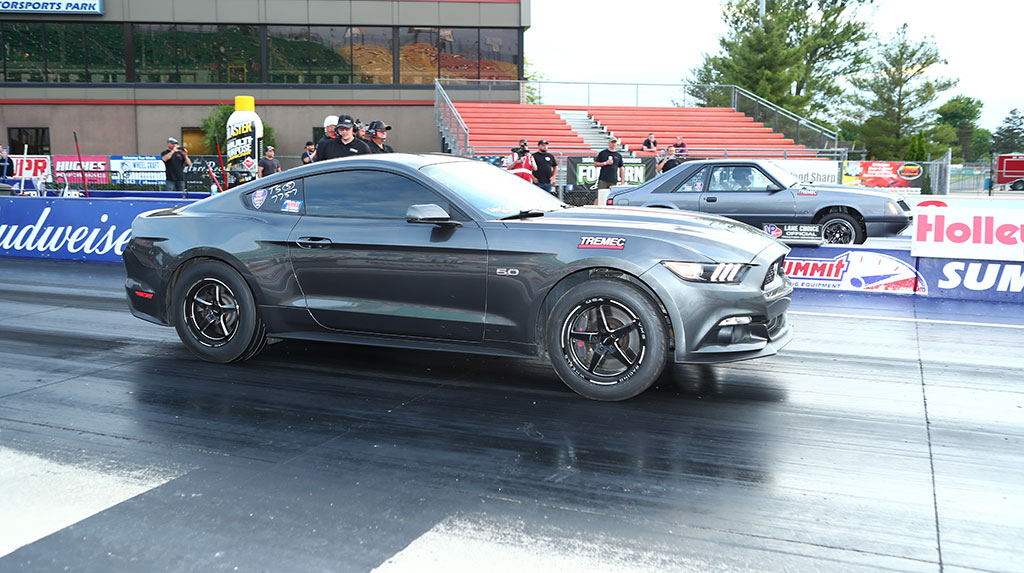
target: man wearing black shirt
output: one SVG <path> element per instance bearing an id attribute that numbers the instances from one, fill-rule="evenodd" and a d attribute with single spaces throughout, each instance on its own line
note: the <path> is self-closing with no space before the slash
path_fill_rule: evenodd
<path id="1" fill-rule="evenodd" d="M 673 146 L 668 146 L 665 151 L 665 156 L 658 166 L 658 172 L 662 173 L 666 172 L 679 165 L 681 162 L 675 158 L 675 150 Z"/>
<path id="2" fill-rule="evenodd" d="M 322 160 L 324 159 L 319 150 L 324 149 L 327 143 L 328 142 L 336 138 L 335 127 L 338 122 L 338 116 L 333 115 L 325 116 L 323 127 L 324 125 L 325 135 L 316 143 L 316 150 L 312 158 L 313 162 Z"/>
<path id="3" fill-rule="evenodd" d="M 548 142 L 541 139 L 538 143 L 538 151 L 532 154 L 536 165 L 536 170 L 532 172 L 536 180 L 536 185 L 541 188 L 549 192 L 552 192 L 552 182 L 556 177 L 558 169 L 558 163 L 556 158 L 547 151 Z"/>
<path id="4" fill-rule="evenodd" d="M 165 190 L 170 191 L 185 192 L 185 186 L 184 167 L 192 164 L 184 147 L 180 147 L 178 141 L 172 137 L 167 139 L 167 149 L 161 152 L 160 157 L 165 164 L 166 180 Z"/>
<path id="5" fill-rule="evenodd" d="M 648 138 L 643 141 L 641 151 L 657 152 L 658 144 L 654 133 L 649 133 Z"/>
<path id="6" fill-rule="evenodd" d="M 350 115 L 341 115 L 335 129 L 337 137 L 326 142 L 323 149 L 317 149 L 317 161 L 360 155 L 370 155 L 370 150 L 362 140 L 357 139 L 354 135 L 355 122 Z"/>
<path id="7" fill-rule="evenodd" d="M 620 181 L 624 181 L 624 169 L 623 160 L 621 154 L 616 151 L 617 145 L 617 140 L 611 139 L 608 143 L 608 149 L 602 151 L 596 156 L 594 165 L 601 167 L 599 177 L 598 189 L 609 189 Z"/>
<path id="8" fill-rule="evenodd" d="M 379 120 L 373 120 L 369 125 L 367 131 L 370 137 L 368 144 L 369 149 L 371 153 L 394 153 L 394 149 L 385 143 L 387 136 L 387 132 L 393 128 Z"/>

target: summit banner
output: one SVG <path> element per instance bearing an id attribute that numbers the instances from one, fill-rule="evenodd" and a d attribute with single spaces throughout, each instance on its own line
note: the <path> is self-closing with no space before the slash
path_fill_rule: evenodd
<path id="1" fill-rule="evenodd" d="M 16 0 L 0 0 L 0 13 L 32 13 L 78 15 L 103 15 L 103 0 L 81 1 L 53 0 L 49 1 Z"/>

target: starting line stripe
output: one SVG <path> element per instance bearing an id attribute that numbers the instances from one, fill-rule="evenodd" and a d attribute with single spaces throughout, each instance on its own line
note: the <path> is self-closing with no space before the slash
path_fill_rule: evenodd
<path id="1" fill-rule="evenodd" d="M 898 322 L 906 322 L 936 324 L 1001 328 L 1024 330 L 1024 325 L 1005 324 L 947 320 L 880 316 L 872 315 L 861 315 L 834 313 L 825 313 L 801 311 L 788 311 L 788 314 L 799 315 L 841 318 L 882 320 Z"/>

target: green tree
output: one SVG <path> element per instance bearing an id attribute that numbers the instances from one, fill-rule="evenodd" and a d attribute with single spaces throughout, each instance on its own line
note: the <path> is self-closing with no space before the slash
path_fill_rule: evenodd
<path id="1" fill-rule="evenodd" d="M 914 135 L 910 138 L 910 142 L 907 149 L 904 153 L 904 159 L 907 161 L 919 162 L 927 160 L 926 138 L 922 132 Z"/>
<path id="2" fill-rule="evenodd" d="M 203 142 L 209 149 L 216 150 L 216 144 L 215 140 L 220 143 L 222 152 L 223 152 L 226 138 L 226 127 L 229 116 L 234 112 L 234 106 L 230 104 L 219 104 L 211 108 L 209 115 L 201 122 L 201 128 L 204 133 Z M 276 142 L 274 134 L 274 129 L 264 121 L 264 135 L 263 139 L 264 143 L 264 147 L 269 146 L 276 146 Z"/>
<path id="3" fill-rule="evenodd" d="M 979 162 L 987 162 L 991 161 L 990 153 L 993 143 L 993 135 L 991 131 L 983 128 L 977 128 L 974 133 L 974 137 L 971 143 L 974 161 Z"/>
<path id="4" fill-rule="evenodd" d="M 962 95 L 958 95 L 950 99 L 936 110 L 938 117 L 938 123 L 953 127 L 956 131 L 956 144 L 953 149 L 953 156 L 962 158 L 966 162 L 976 161 L 977 156 L 972 144 L 977 126 L 976 122 L 980 117 L 983 104 L 980 100 Z"/>
<path id="5" fill-rule="evenodd" d="M 928 106 L 934 102 L 939 93 L 954 86 L 957 81 L 939 78 L 933 79 L 927 76 L 929 68 L 946 61 L 940 56 L 937 46 L 929 38 L 916 43 L 908 38 L 908 25 L 904 24 L 887 44 L 882 45 L 865 75 L 852 77 L 850 82 L 862 92 L 853 97 L 853 102 L 860 109 L 854 113 L 867 118 L 861 130 L 861 137 L 870 155 L 880 159 L 900 159 L 899 155 L 907 148 L 911 134 L 921 131 L 930 121 Z"/>
<path id="6" fill-rule="evenodd" d="M 533 83 L 524 84 L 524 103 L 531 104 L 543 104 L 543 100 L 540 89 L 539 84 Z M 535 70 L 531 61 L 524 57 L 524 77 L 529 82 L 539 82 L 548 80 L 546 75 Z"/>
<path id="7" fill-rule="evenodd" d="M 1024 117 L 1017 109 L 1013 109 L 1004 120 L 1002 124 L 996 131 L 993 136 L 992 143 L 992 151 L 997 154 L 1008 153 L 1024 152 Z"/>
<path id="8" fill-rule="evenodd" d="M 760 21 L 757 0 L 729 0 L 723 10 L 723 17 L 730 30 L 719 41 L 721 49 L 718 55 L 705 54 L 703 64 L 690 71 L 695 83 L 737 85 L 793 112 L 821 114 L 831 110 L 844 92 L 839 82 L 841 78 L 858 71 L 869 61 L 866 43 L 871 37 L 867 23 L 859 20 L 857 12 L 860 7 L 871 4 L 874 0 L 766 0 L 765 20 Z"/>

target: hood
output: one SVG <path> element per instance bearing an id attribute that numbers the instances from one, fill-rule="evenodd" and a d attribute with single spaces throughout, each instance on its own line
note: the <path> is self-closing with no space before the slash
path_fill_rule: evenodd
<path id="1" fill-rule="evenodd" d="M 876 197 L 896 201 L 903 198 L 899 193 L 889 189 L 852 185 L 816 183 L 806 185 L 807 188 L 814 189 L 831 193 L 851 193 L 859 195 Z"/>
<path id="2" fill-rule="evenodd" d="M 772 246 L 788 247 L 760 230 L 728 218 L 694 212 L 636 207 L 609 207 L 582 207 L 547 213 L 542 217 L 528 219 L 522 222 L 538 228 L 548 228 L 609 235 L 623 235 L 660 241 L 671 244 L 691 252 L 703 254 L 713 262 L 746 262 L 752 260 L 765 249 Z"/>

